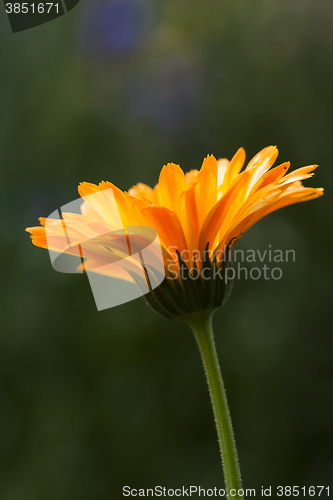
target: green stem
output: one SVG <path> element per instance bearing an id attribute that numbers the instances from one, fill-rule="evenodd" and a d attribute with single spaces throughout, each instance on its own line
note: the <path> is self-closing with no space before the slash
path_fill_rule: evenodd
<path id="1" fill-rule="evenodd" d="M 201 354 L 212 402 L 220 447 L 221 454 L 228 499 L 242 500 L 244 495 L 238 495 L 238 490 L 242 489 L 240 471 L 230 415 L 217 355 L 216 351 L 212 326 L 212 319 L 211 315 L 192 317 L 188 322 L 192 329 L 196 338 Z M 236 490 L 231 492 L 231 495 L 229 490 Z"/>

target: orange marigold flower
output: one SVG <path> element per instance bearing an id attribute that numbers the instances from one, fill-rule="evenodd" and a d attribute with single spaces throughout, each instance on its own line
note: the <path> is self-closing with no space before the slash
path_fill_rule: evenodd
<path id="1" fill-rule="evenodd" d="M 212 310 L 220 306 L 227 298 L 230 286 L 222 277 L 213 280 L 214 270 L 224 270 L 230 263 L 230 249 L 246 230 L 267 214 L 285 206 L 321 196 L 324 189 L 303 186 L 301 181 L 312 176 L 317 165 L 306 166 L 287 174 L 290 165 L 289 161 L 271 169 L 278 155 L 277 147 L 270 146 L 258 153 L 248 164 L 244 170 L 245 152 L 243 148 L 239 149 L 230 162 L 225 159 L 217 160 L 212 155 L 205 158 L 200 170 L 192 170 L 185 174 L 179 166 L 171 163 L 164 166 L 154 190 L 141 182 L 124 193 L 109 182 L 101 182 L 98 186 L 84 181 L 79 186 L 79 195 L 83 197 L 111 188 L 123 227 L 144 226 L 152 227 L 157 231 L 162 247 L 167 280 L 145 297 L 158 312 L 168 317 L 185 316 L 199 310 Z M 95 205 L 84 202 L 81 207 L 81 214 L 67 214 L 66 225 L 70 224 L 73 231 L 81 241 L 93 238 L 93 228 L 100 227 L 99 234 L 110 233 L 114 228 L 114 202 L 106 195 L 102 201 Z M 63 221 L 56 220 L 46 228 L 53 238 L 54 250 L 71 252 L 67 242 L 63 240 Z M 43 248 L 50 248 L 45 227 L 45 219 L 40 218 L 41 226 L 26 229 L 31 235 L 33 244 Z M 103 240 L 91 250 L 91 255 L 84 264 L 94 271 L 104 273 L 103 266 L 93 265 L 99 260 L 103 260 Z M 121 269 L 116 277 L 128 280 L 135 280 L 135 271 Z M 185 280 L 180 271 L 185 272 L 190 279 Z M 171 278 L 177 274 L 177 280 Z"/>

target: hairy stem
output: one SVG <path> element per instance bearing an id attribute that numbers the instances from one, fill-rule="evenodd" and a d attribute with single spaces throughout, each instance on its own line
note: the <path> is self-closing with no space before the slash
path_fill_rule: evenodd
<path id="1" fill-rule="evenodd" d="M 206 375 L 212 403 L 218 435 L 227 494 L 227 499 L 243 500 L 243 495 L 239 495 L 238 491 L 242 489 L 240 471 L 230 415 L 223 382 L 220 369 L 213 335 L 211 314 L 192 318 L 188 322 L 193 331 L 199 347 Z"/>

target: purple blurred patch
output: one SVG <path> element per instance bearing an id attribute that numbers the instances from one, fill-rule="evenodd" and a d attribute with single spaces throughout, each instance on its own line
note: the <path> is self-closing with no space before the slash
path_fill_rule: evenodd
<path id="1" fill-rule="evenodd" d="M 90 52 L 93 56 L 121 56 L 129 54 L 134 51 L 140 46 L 147 28 L 147 9 L 144 0 L 90 0 L 83 8 L 79 31 L 79 42 L 83 50 Z"/>

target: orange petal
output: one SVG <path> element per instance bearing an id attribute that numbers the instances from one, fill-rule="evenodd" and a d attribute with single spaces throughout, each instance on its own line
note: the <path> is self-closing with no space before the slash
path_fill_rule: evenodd
<path id="1" fill-rule="evenodd" d="M 135 282 L 131 275 L 127 271 L 124 267 L 119 266 L 115 264 L 110 265 L 106 264 L 101 266 L 99 261 L 95 261 L 91 259 L 88 259 L 84 262 L 83 267 L 84 271 L 94 272 L 100 274 L 111 277 L 120 279 L 128 282 L 135 283 Z M 82 266 L 78 266 L 78 270 L 82 270 Z"/>
<path id="2" fill-rule="evenodd" d="M 214 170 L 217 176 L 217 172 L 218 166 L 217 161 L 214 155 L 207 155 L 207 156 L 204 160 L 202 166 L 200 170 L 201 171 L 206 168 L 210 168 Z"/>
<path id="3" fill-rule="evenodd" d="M 264 174 L 258 182 L 258 183 L 257 187 L 261 189 L 266 186 L 274 182 L 277 182 L 281 180 L 288 170 L 290 166 L 290 162 L 286 162 L 270 170 L 265 174 Z"/>
<path id="4" fill-rule="evenodd" d="M 180 200 L 180 219 L 185 232 L 187 247 L 192 251 L 197 249 L 199 235 L 201 224 L 201 216 L 203 213 L 201 202 L 203 198 L 200 191 L 201 183 L 194 182 L 187 190 L 182 193 Z"/>
<path id="5" fill-rule="evenodd" d="M 274 146 L 270 146 L 265 148 L 255 155 L 249 163 L 246 168 L 246 170 L 251 170 L 249 169 L 255 168 L 262 172 L 271 167 L 274 163 L 278 155 L 278 149 Z"/>
<path id="6" fill-rule="evenodd" d="M 194 169 L 186 173 L 185 174 L 186 185 L 189 186 L 191 184 L 198 173 L 198 170 Z"/>
<path id="7" fill-rule="evenodd" d="M 143 209 L 142 213 L 148 216 L 151 226 L 156 229 L 159 237 L 166 249 L 170 247 L 176 247 L 179 252 L 187 249 L 185 237 L 180 221 L 176 213 L 164 207 L 158 207 L 153 205 Z"/>
<path id="8" fill-rule="evenodd" d="M 312 177 L 315 174 L 311 173 L 310 173 L 318 167 L 318 165 L 309 165 L 311 166 L 306 166 L 298 169 L 294 171 L 283 177 L 280 182 L 280 186 L 285 184 L 290 183 Z"/>
<path id="9" fill-rule="evenodd" d="M 237 197 L 243 196 L 247 190 L 251 175 L 249 171 L 244 171 L 235 178 L 233 184 L 226 194 L 222 197 L 209 213 L 204 222 L 200 235 L 198 251 L 203 251 L 208 242 L 209 242 L 212 247 L 219 231 L 220 231 L 222 223 L 225 223 L 226 215 Z"/>
<path id="10" fill-rule="evenodd" d="M 98 186 L 94 184 L 86 182 L 81 182 L 78 187 L 78 191 L 81 197 L 88 196 L 86 195 L 92 194 L 99 191 L 100 190 Z"/>
<path id="11" fill-rule="evenodd" d="M 300 186 L 289 192 L 287 190 L 281 193 L 281 195 L 275 199 L 272 198 L 268 204 L 255 211 L 247 217 L 246 217 L 233 229 L 233 233 L 227 239 L 238 236 L 240 231 L 248 230 L 252 225 L 270 213 L 286 206 L 297 203 L 310 200 L 319 197 L 323 194 L 323 188 L 305 188 L 304 186 Z"/>
<path id="12" fill-rule="evenodd" d="M 158 200 L 160 205 L 174 211 L 178 214 L 179 212 L 179 201 L 181 193 L 186 189 L 186 185 L 185 176 L 181 168 L 177 165 L 170 163 L 163 167 L 159 177 L 158 190 Z"/>
<path id="13" fill-rule="evenodd" d="M 149 186 L 143 183 L 138 183 L 130 188 L 128 192 L 130 195 L 136 198 L 141 198 L 145 197 L 149 199 L 151 202 L 153 199 L 153 189 Z"/>
<path id="14" fill-rule="evenodd" d="M 250 182 L 248 190 L 248 195 L 252 189 L 263 174 L 264 174 L 271 168 L 275 161 L 278 155 L 278 149 L 274 146 L 270 146 L 265 148 L 260 152 L 251 160 L 245 170 L 251 172 L 252 176 L 251 182 Z"/>
<path id="15" fill-rule="evenodd" d="M 223 190 L 224 194 L 230 187 L 232 182 L 236 175 L 238 175 L 242 168 L 244 164 L 246 156 L 244 148 L 240 148 L 233 157 L 229 164 L 224 176 L 223 180 L 223 184 L 221 187 L 221 193 Z"/>
<path id="16" fill-rule="evenodd" d="M 85 202 L 92 206 L 94 210 L 98 212 L 104 221 L 120 229 L 126 225 L 131 224 L 130 211 L 132 200 L 131 196 L 123 192 L 111 183 L 103 181 L 97 186 L 87 183 L 81 183 L 79 186 L 79 194 L 84 198 Z"/>
<path id="17" fill-rule="evenodd" d="M 218 187 L 222 186 L 222 185 L 224 181 L 225 174 L 230 163 L 230 161 L 229 160 L 225 158 L 222 158 L 218 160 L 218 174 L 217 183 Z"/>

